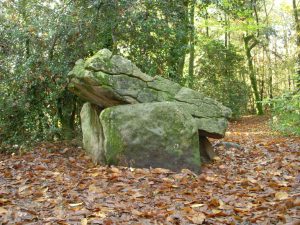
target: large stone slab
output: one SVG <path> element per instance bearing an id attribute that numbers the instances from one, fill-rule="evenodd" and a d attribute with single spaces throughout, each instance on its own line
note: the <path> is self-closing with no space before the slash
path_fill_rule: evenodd
<path id="1" fill-rule="evenodd" d="M 186 87 L 182 87 L 176 83 L 159 76 L 152 77 L 142 72 L 129 60 L 118 55 L 113 55 L 108 49 L 104 49 L 86 60 L 78 60 L 73 70 L 69 73 L 70 79 L 69 89 L 83 99 L 104 108 L 126 104 L 131 104 L 169 101 L 178 103 L 177 105 L 180 110 L 191 115 L 201 135 L 216 138 L 223 138 L 227 127 L 227 120 L 231 115 L 231 110 L 214 100 L 205 96 L 201 93 L 195 91 Z"/>
<path id="2" fill-rule="evenodd" d="M 196 172 L 200 170 L 200 158 L 199 147 L 198 130 L 190 114 L 181 110 L 176 103 L 168 102 L 159 102 L 157 103 L 148 103 L 117 106 L 104 109 L 100 115 L 100 120 L 103 130 L 102 152 L 105 153 L 106 163 L 110 164 L 137 167 L 161 167 L 170 169 L 174 171 L 179 171 L 184 168 L 190 169 Z"/>

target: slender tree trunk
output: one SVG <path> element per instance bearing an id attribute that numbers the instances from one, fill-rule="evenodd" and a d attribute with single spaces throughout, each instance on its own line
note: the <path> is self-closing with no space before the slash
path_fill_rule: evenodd
<path id="1" fill-rule="evenodd" d="M 260 116 L 261 115 L 263 114 L 263 109 L 259 93 L 258 88 L 257 81 L 252 59 L 251 51 L 257 44 L 257 42 L 254 38 L 254 42 L 250 45 L 250 41 L 252 40 L 254 36 L 252 35 L 248 36 L 245 36 L 244 39 L 244 44 L 247 58 L 247 62 L 249 71 L 249 76 L 251 84 L 252 89 L 254 94 L 254 98 L 257 112 Z"/>
<path id="2" fill-rule="evenodd" d="M 21 0 L 20 2 L 19 0 L 20 13 L 21 11 L 22 18 L 24 22 L 23 26 L 28 28 L 28 20 L 27 7 L 26 9 L 28 2 L 27 4 L 26 0 Z M 29 58 L 31 53 L 30 50 L 30 33 L 27 29 L 26 37 L 27 36 L 24 43 L 25 45 L 25 58 L 27 59 Z"/>
<path id="3" fill-rule="evenodd" d="M 206 32 L 206 36 L 209 37 L 209 33 L 208 18 L 208 12 L 206 7 L 205 10 L 205 20 Z"/>
<path id="4" fill-rule="evenodd" d="M 195 33 L 194 20 L 195 8 L 195 4 L 196 0 L 192 0 L 191 2 L 190 17 L 190 27 L 191 25 L 190 34 L 190 50 L 189 67 L 189 74 L 188 85 L 191 89 L 192 88 L 194 79 L 194 64 L 195 46 Z"/>
<path id="5" fill-rule="evenodd" d="M 188 12 L 189 0 L 182 0 L 181 3 L 182 7 L 179 13 L 179 22 L 175 25 L 177 29 L 181 31 L 182 32 L 177 32 L 176 39 L 176 43 L 174 43 L 174 46 L 170 49 L 168 62 L 169 70 L 169 77 L 178 82 L 180 82 L 183 75 L 184 66 L 185 62 L 185 57 L 188 49 L 189 35 L 188 37 L 189 31 L 189 17 Z"/>
<path id="6" fill-rule="evenodd" d="M 278 63 L 277 54 L 278 56 L 277 49 L 277 43 L 278 43 L 276 39 L 274 42 L 274 74 L 275 75 L 269 78 L 271 79 L 270 82 L 273 82 L 273 78 L 276 77 L 276 73 L 275 71 L 277 71 L 278 67 Z M 284 86 L 281 88 L 285 88 Z M 272 94 L 273 96 L 273 93 Z"/>
<path id="7" fill-rule="evenodd" d="M 260 95 L 260 99 L 263 100 L 264 98 L 264 87 L 265 85 L 264 74 L 263 72 L 261 82 Z"/>
<path id="8" fill-rule="evenodd" d="M 297 51 L 296 68 L 296 76 L 297 74 L 296 81 L 296 86 L 299 92 L 300 90 L 300 23 L 298 15 L 299 11 L 299 6 L 297 6 L 296 0 L 293 0 L 293 5 L 294 17 L 296 25 L 296 37 Z"/>
<path id="9" fill-rule="evenodd" d="M 273 73 L 272 68 L 271 53 L 269 50 L 267 53 L 266 51 L 267 59 L 268 77 L 268 82 L 269 98 L 272 99 L 273 97 Z M 266 37 L 268 41 L 268 43 L 270 43 L 270 39 L 268 35 Z"/>
<path id="10" fill-rule="evenodd" d="M 227 19 L 227 37 L 228 35 L 227 40 L 228 38 L 227 43 L 228 47 L 230 47 L 231 39 L 230 27 L 231 25 L 230 21 L 230 17 L 228 18 Z"/>
<path id="11" fill-rule="evenodd" d="M 269 98 L 272 99 L 273 97 L 273 80 L 272 67 L 271 56 L 271 52 L 266 50 L 267 51 L 265 51 L 268 63 L 267 64 L 267 76 L 266 76 L 268 80 L 268 84 Z M 268 27 L 269 25 L 269 16 L 267 10 L 266 3 L 267 2 L 263 1 L 265 14 L 266 19 L 266 23 Z M 268 33 L 265 35 L 267 40 L 268 45 L 267 48 L 270 48 L 270 37 Z"/>
<path id="12" fill-rule="evenodd" d="M 259 19 L 257 9 L 257 4 L 256 0 L 251 0 L 252 4 L 252 8 L 254 12 L 254 16 L 256 21 L 257 27 L 257 37 L 258 37 L 260 33 L 259 31 L 259 27 L 258 29 L 259 25 L 258 27 L 259 23 Z"/>
<path id="13" fill-rule="evenodd" d="M 67 140 L 73 139 L 74 135 L 74 129 L 76 110 L 77 106 L 76 101 L 76 97 L 72 94 L 66 90 L 64 90 L 60 98 L 57 99 L 57 111 L 59 119 L 60 119 L 62 131 L 62 137 Z"/>
<path id="14" fill-rule="evenodd" d="M 256 75 L 255 69 L 253 63 L 253 58 L 251 54 L 251 50 L 258 44 L 258 41 L 254 34 L 250 35 L 246 35 L 243 37 L 244 41 L 244 45 L 246 54 L 248 67 L 249 71 L 249 76 L 254 96 L 255 105 L 258 116 L 263 114 L 263 110 L 262 103 L 260 97 Z M 257 36 L 259 36 L 259 30 L 258 26 L 259 24 L 259 20 L 257 11 L 256 0 L 251 0 L 251 10 L 253 10 L 253 16 L 256 21 L 257 27 L 256 37 Z"/>
<path id="15" fill-rule="evenodd" d="M 264 98 L 265 92 L 264 94 L 265 90 L 265 52 L 263 48 L 262 50 L 263 56 L 261 64 L 262 66 L 262 71 L 261 75 L 262 73 L 261 82 L 260 97 L 261 100 L 265 99 Z"/>
<path id="16" fill-rule="evenodd" d="M 28 37 L 25 42 L 25 46 L 26 52 L 25 51 L 26 58 L 27 60 L 30 56 L 30 41 L 29 37 Z"/>
<path id="17" fill-rule="evenodd" d="M 229 37 L 228 26 L 228 22 L 229 20 L 227 15 L 225 11 L 225 19 L 224 17 L 225 22 L 224 27 L 225 25 L 224 35 L 225 33 L 224 41 L 224 45 L 227 50 L 229 47 Z M 227 52 L 225 52 L 226 54 L 225 53 L 225 58 L 226 62 L 224 72 L 226 78 L 227 76 L 227 79 L 230 79 L 231 77 L 229 73 L 230 73 L 228 69 L 227 56 Z"/>
<path id="18" fill-rule="evenodd" d="M 269 52 L 268 54 L 268 73 L 269 77 L 268 81 L 269 91 L 269 98 L 272 99 L 273 97 L 273 77 L 271 63 L 271 56 Z"/>
<path id="19" fill-rule="evenodd" d="M 228 48 L 228 33 L 227 28 L 228 24 L 228 20 L 226 12 L 225 13 L 225 20 L 224 18 L 225 22 L 225 30 L 224 34 L 225 32 L 224 44 L 225 48 Z"/>
<path id="20" fill-rule="evenodd" d="M 287 30 L 285 28 L 284 33 L 284 39 L 285 55 L 286 53 L 285 57 L 286 63 L 289 58 L 289 47 L 287 34 Z M 288 84 L 288 89 L 290 92 L 291 88 L 291 75 L 289 66 L 286 67 L 286 72 L 288 76 L 287 80 Z"/>

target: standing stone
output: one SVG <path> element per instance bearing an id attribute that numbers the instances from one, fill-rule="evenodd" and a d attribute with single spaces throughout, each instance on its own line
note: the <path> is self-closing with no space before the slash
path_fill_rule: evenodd
<path id="1" fill-rule="evenodd" d="M 131 105 L 125 105 L 108 108 L 102 111 L 100 117 L 100 122 L 103 128 L 104 146 L 104 151 L 106 155 L 106 159 L 108 164 L 122 165 L 136 167 L 162 167 L 170 169 L 174 171 L 179 171 L 185 167 L 199 173 L 200 165 L 200 159 L 198 135 L 198 130 L 190 114 L 182 111 L 175 103 L 169 102 L 163 102 L 161 103 L 147 103 Z"/>
<path id="2" fill-rule="evenodd" d="M 83 136 L 83 145 L 85 150 L 90 154 L 92 159 L 95 164 L 98 164 L 105 163 L 105 154 L 103 146 L 103 133 L 102 126 L 99 119 L 99 111 L 96 106 L 91 104 L 92 103 L 85 103 L 83 106 L 80 114 L 81 118 L 81 125 Z"/>

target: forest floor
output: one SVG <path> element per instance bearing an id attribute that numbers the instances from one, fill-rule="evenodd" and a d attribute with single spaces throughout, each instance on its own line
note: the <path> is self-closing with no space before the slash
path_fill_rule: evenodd
<path id="1" fill-rule="evenodd" d="M 242 150 L 233 148 L 227 149 L 221 146 L 216 149 L 219 155 L 214 162 L 203 166 L 202 173 L 198 176 L 187 170 L 176 174 L 164 169 L 137 169 L 117 167 L 106 167 L 94 166 L 91 161 L 80 148 L 61 143 L 41 144 L 33 151 L 19 155 L 8 155 L 0 154 L 0 224 L 149 224 L 300 224 L 300 176 L 299 172 L 300 158 L 300 138 L 292 137 L 284 137 L 272 132 L 268 129 L 266 117 L 244 117 L 240 120 L 231 123 L 225 141 L 235 142 L 243 146 Z"/>

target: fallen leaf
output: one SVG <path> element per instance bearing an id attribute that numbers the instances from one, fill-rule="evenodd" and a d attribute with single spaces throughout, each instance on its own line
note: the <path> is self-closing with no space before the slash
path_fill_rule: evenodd
<path id="1" fill-rule="evenodd" d="M 132 214 L 137 216 L 141 216 L 143 213 L 137 210 L 133 209 L 131 212 Z"/>
<path id="2" fill-rule="evenodd" d="M 217 209 L 213 209 L 212 212 L 213 214 L 217 214 L 223 211 Z"/>
<path id="3" fill-rule="evenodd" d="M 249 212 L 250 209 L 248 208 L 236 207 L 235 209 L 234 207 L 234 211 L 239 212 Z"/>
<path id="4" fill-rule="evenodd" d="M 29 188 L 31 186 L 27 185 L 22 185 L 24 186 L 20 186 L 18 190 L 19 194 L 20 193 Z"/>
<path id="5" fill-rule="evenodd" d="M 278 192 L 276 193 L 275 194 L 275 198 L 278 200 L 283 200 L 288 199 L 289 196 L 288 193 L 284 192 Z"/>
<path id="6" fill-rule="evenodd" d="M 217 207 L 221 206 L 220 205 L 220 203 L 219 199 L 215 198 L 212 198 L 209 202 L 210 206 Z"/>
<path id="7" fill-rule="evenodd" d="M 133 195 L 131 196 L 134 198 L 140 198 L 144 197 L 144 195 L 138 192 L 137 192 Z"/>
<path id="8" fill-rule="evenodd" d="M 106 218 L 106 214 L 104 212 L 100 211 L 96 212 L 92 215 L 94 215 L 97 217 L 104 218 Z"/>
<path id="9" fill-rule="evenodd" d="M 1 198 L 0 199 L 0 205 L 6 204 L 7 203 L 11 201 L 9 199 Z"/>
<path id="10" fill-rule="evenodd" d="M 69 149 L 70 148 L 65 148 L 60 152 L 63 154 L 65 154 Z"/>
<path id="11" fill-rule="evenodd" d="M 258 183 L 256 182 L 258 181 L 253 178 L 253 177 L 249 177 L 247 178 L 248 180 L 249 181 L 254 184 Z"/>
<path id="12" fill-rule="evenodd" d="M 79 206 L 83 204 L 83 202 L 79 202 L 81 203 L 74 203 L 68 204 L 72 207 L 74 207 Z"/>
<path id="13" fill-rule="evenodd" d="M 38 165 L 36 166 L 35 166 L 34 170 L 36 170 L 43 171 L 48 169 L 44 166 L 42 165 Z"/>
<path id="14" fill-rule="evenodd" d="M 86 218 L 82 218 L 84 219 L 81 219 L 81 225 L 87 225 L 88 224 L 88 220 Z"/>
<path id="15" fill-rule="evenodd" d="M 0 214 L 4 214 L 8 212 L 8 210 L 4 209 L 6 208 L 0 207 Z"/>
<path id="16" fill-rule="evenodd" d="M 195 208 L 204 206 L 204 204 L 193 204 L 192 203 L 191 208 Z"/>
<path id="17" fill-rule="evenodd" d="M 150 171 L 154 174 L 163 174 L 172 173 L 170 170 L 162 168 L 155 168 Z"/>
<path id="18" fill-rule="evenodd" d="M 206 218 L 205 214 L 200 212 L 201 213 L 199 213 L 196 215 L 189 217 L 187 217 L 192 223 L 197 224 L 203 224 L 203 222 L 204 222 Z"/>
<path id="19" fill-rule="evenodd" d="M 300 198 L 296 198 L 293 203 L 295 205 L 293 206 L 299 207 L 300 205 Z"/>
<path id="20" fill-rule="evenodd" d="M 110 168 L 111 172 L 116 173 L 120 173 L 120 170 L 116 167 L 112 167 Z"/>
<path id="21" fill-rule="evenodd" d="M 219 162 L 217 161 L 221 161 L 221 158 L 219 156 L 215 156 L 214 158 L 213 156 L 213 160 Z"/>

